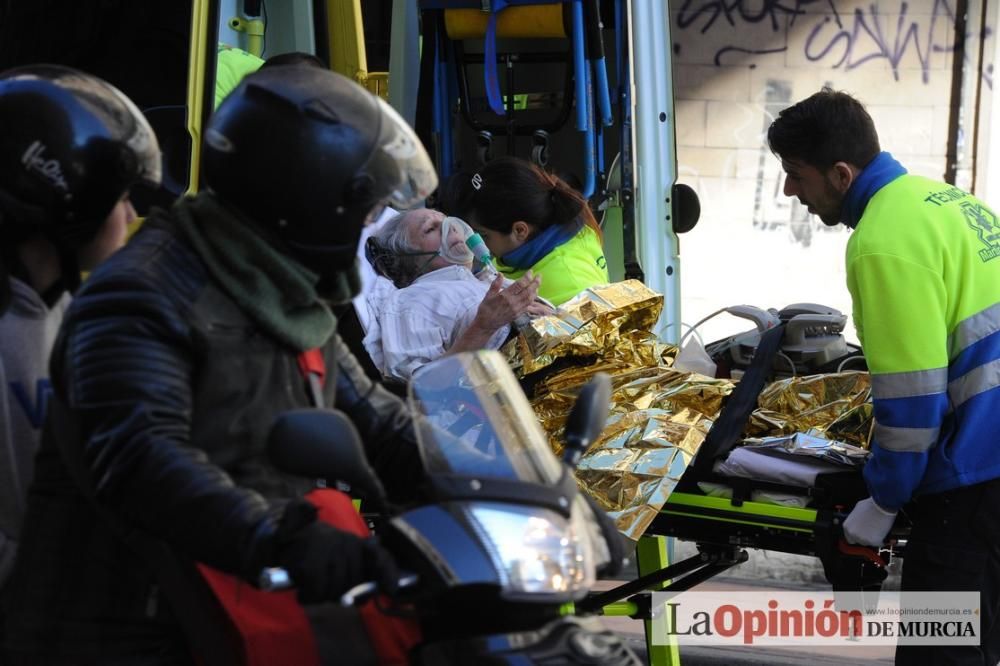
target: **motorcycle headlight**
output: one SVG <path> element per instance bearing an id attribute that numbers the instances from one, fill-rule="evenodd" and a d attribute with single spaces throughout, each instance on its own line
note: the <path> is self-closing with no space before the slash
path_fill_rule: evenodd
<path id="1" fill-rule="evenodd" d="M 467 516 L 489 554 L 500 576 L 504 589 L 501 596 L 515 596 L 547 594 L 560 597 L 582 596 L 595 582 L 595 566 L 592 548 L 585 521 L 580 511 L 573 511 L 570 520 L 550 510 L 534 507 L 523 507 L 507 504 L 482 502 L 467 505 Z"/>

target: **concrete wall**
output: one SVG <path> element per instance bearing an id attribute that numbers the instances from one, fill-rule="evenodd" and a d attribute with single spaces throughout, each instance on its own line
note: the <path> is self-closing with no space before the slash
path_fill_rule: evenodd
<path id="1" fill-rule="evenodd" d="M 884 146 L 912 172 L 943 179 L 950 122 L 956 122 L 958 182 L 973 190 L 973 177 L 983 183 L 985 156 L 976 165 L 974 144 L 987 145 L 994 50 L 991 19 L 987 17 L 985 32 L 981 30 L 982 6 L 978 0 L 970 0 L 962 66 L 955 67 L 956 0 L 669 0 L 673 43 L 679 179 L 695 187 L 702 201 L 702 220 L 693 232 L 681 237 L 683 320 L 690 324 L 719 307 L 742 303 L 774 308 L 801 301 L 822 302 L 849 313 L 850 303 L 844 279 L 843 254 L 849 232 L 842 226 L 830 229 L 782 194 L 782 171 L 764 143 L 765 130 L 780 109 L 828 85 L 851 93 L 868 105 Z M 706 341 L 748 327 L 725 314 L 699 330 Z M 956 75 L 961 86 L 956 94 L 951 87 Z"/>

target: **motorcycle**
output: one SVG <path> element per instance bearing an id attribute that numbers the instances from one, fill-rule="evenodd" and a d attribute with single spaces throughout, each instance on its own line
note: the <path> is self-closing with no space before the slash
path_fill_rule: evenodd
<path id="1" fill-rule="evenodd" d="M 327 484 L 344 483 L 380 510 L 378 533 L 383 546 L 411 571 L 402 577 L 392 603 L 419 620 L 423 640 L 411 653 L 412 664 L 639 664 L 637 658 L 617 636 L 602 627 L 597 617 L 577 617 L 564 613 L 564 607 L 587 596 L 601 568 L 616 564 L 623 550 L 614 540 L 620 538 L 610 521 L 578 491 L 572 470 L 584 450 L 599 435 L 607 415 L 611 383 L 603 374 L 583 388 L 566 423 L 563 461 L 555 456 L 522 390 L 504 358 L 495 351 L 450 355 L 423 368 L 409 385 L 408 402 L 418 418 L 418 443 L 427 480 L 426 498 L 417 505 L 400 510 L 390 506 L 378 480 L 367 463 L 356 431 L 346 417 L 333 410 L 296 410 L 280 417 L 269 438 L 269 454 L 277 467 L 291 474 L 323 478 Z M 354 606 L 378 593 L 376 583 L 364 583 L 342 595 L 341 605 Z M 293 583 L 281 569 L 263 571 L 260 587 L 273 590 Z"/>

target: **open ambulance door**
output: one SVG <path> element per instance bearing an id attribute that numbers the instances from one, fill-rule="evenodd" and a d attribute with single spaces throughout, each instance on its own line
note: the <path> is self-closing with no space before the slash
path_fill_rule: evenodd
<path id="1" fill-rule="evenodd" d="M 664 340 L 676 342 L 680 336 L 680 270 L 677 234 L 693 227 L 700 210 L 692 188 L 676 186 L 675 136 L 669 14 L 665 3 L 640 0 L 509 0 L 500 3 L 475 0 L 421 0 L 415 3 L 393 3 L 393 27 L 419 24 L 422 46 L 409 45 L 410 57 L 393 63 L 391 89 L 401 91 L 391 102 L 412 122 L 434 159 L 443 183 L 453 174 L 472 171 L 500 154 L 521 157 L 563 177 L 588 199 L 603 230 L 605 255 L 611 280 L 637 278 L 665 296 L 665 309 L 656 331 Z M 410 89 L 394 85 L 403 78 L 420 82 Z"/>

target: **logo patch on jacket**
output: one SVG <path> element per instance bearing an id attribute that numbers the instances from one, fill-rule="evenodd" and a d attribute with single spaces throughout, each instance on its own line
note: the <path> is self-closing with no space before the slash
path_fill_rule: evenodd
<path id="1" fill-rule="evenodd" d="M 30 395 L 26 387 L 20 382 L 9 382 L 9 388 L 10 392 L 23 411 L 23 413 L 33 428 L 41 428 L 43 424 L 48 402 L 53 390 L 49 379 L 43 378 L 36 381 L 34 400 Z"/>
<path id="2" fill-rule="evenodd" d="M 982 261 L 985 262 L 1000 256 L 1000 223 L 992 211 L 980 204 L 972 202 L 962 202 L 960 206 L 970 227 L 977 233 L 979 239 L 986 247 L 978 252 Z"/>

